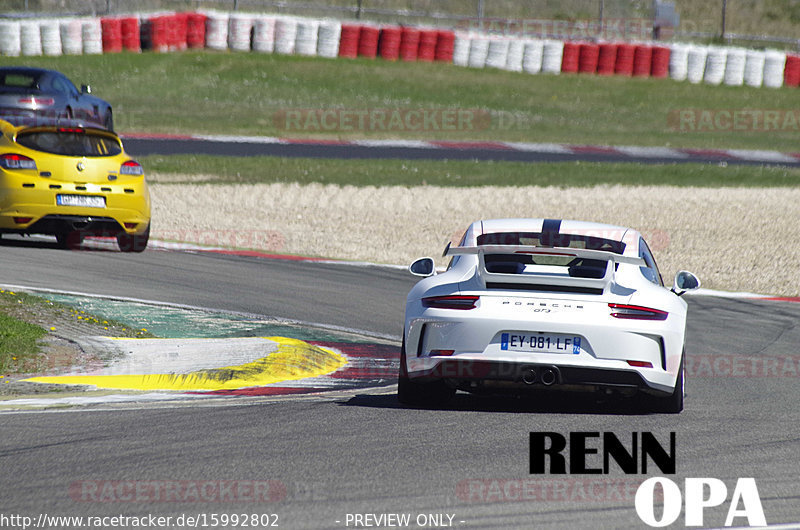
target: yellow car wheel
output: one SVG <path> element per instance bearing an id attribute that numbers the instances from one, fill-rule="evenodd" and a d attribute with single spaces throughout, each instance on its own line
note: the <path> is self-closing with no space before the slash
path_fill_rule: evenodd
<path id="1" fill-rule="evenodd" d="M 118 234 L 117 237 L 118 246 L 122 252 L 135 252 L 139 253 L 145 251 L 149 240 L 150 226 L 149 223 L 147 227 L 144 232 L 145 233 L 132 235 L 124 233 Z"/>
<path id="2" fill-rule="evenodd" d="M 85 235 L 84 233 L 77 231 L 72 231 L 68 232 L 63 232 L 56 234 L 57 244 L 59 248 L 66 249 L 71 249 L 80 247 L 84 239 Z"/>

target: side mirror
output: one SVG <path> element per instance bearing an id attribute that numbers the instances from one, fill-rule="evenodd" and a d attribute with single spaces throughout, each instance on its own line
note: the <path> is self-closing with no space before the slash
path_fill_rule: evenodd
<path id="1" fill-rule="evenodd" d="M 673 283 L 672 292 L 679 296 L 683 295 L 685 292 L 698 289 L 700 286 L 700 280 L 693 273 L 686 271 L 679 271 L 676 275 Z"/>
<path id="2" fill-rule="evenodd" d="M 427 277 L 431 276 L 435 274 L 435 267 L 434 260 L 429 257 L 425 257 L 416 260 L 410 265 L 408 270 L 412 274 L 416 276 Z"/>
<path id="3" fill-rule="evenodd" d="M 84 94 L 91 94 L 92 92 L 91 86 L 89 85 L 81 85 L 81 93 Z"/>

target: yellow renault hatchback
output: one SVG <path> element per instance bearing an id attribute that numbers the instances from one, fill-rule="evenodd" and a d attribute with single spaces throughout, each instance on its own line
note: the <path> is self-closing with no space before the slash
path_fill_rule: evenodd
<path id="1" fill-rule="evenodd" d="M 78 246 L 86 235 L 115 237 L 121 250 L 127 252 L 141 252 L 146 248 L 150 229 L 150 198 L 142 166 L 125 153 L 119 137 L 111 131 L 77 125 L 16 125 L 0 119 L 0 233 L 43 234 L 54 235 L 61 247 Z"/>

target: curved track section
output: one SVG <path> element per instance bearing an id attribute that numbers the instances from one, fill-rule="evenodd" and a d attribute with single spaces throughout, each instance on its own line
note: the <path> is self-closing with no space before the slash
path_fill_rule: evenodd
<path id="1" fill-rule="evenodd" d="M 122 515 L 277 514 L 282 528 L 353 528 L 352 515 L 408 514 L 412 519 L 436 514 L 460 528 L 641 528 L 632 496 L 644 475 L 625 475 L 615 468 L 610 475 L 529 475 L 529 432 L 613 431 L 625 442 L 635 432 L 650 431 L 662 442 L 676 432 L 677 474 L 670 477 L 682 487 L 684 477 L 717 477 L 726 483 L 730 495 L 738 477 L 755 477 L 767 521 L 774 524 L 800 521 L 800 451 L 796 426 L 800 424 L 798 358 L 800 304 L 696 297 L 691 299 L 687 354 L 694 364 L 689 370 L 687 409 L 679 416 L 630 414 L 609 404 L 560 399 L 478 399 L 462 394 L 445 410 L 400 409 L 390 387 L 305 396 L 242 398 L 214 403 L 73 410 L 62 413 L 1 414 L 0 459 L 4 514 L 97 516 Z M 318 322 L 394 336 L 400 335 L 404 297 L 414 280 L 399 270 L 179 252 L 146 252 L 136 257 L 115 252 L 55 250 L 44 245 L 4 242 L 0 250 L 1 282 L 147 299 Z M 704 527 L 723 526 L 728 504 L 705 511 Z"/>
<path id="2" fill-rule="evenodd" d="M 204 154 L 226 156 L 271 156 L 350 159 L 469 160 L 524 162 L 556 162 L 575 161 L 598 162 L 631 162 L 651 164 L 691 163 L 800 166 L 800 153 L 784 153 L 773 151 L 751 150 L 691 149 L 656 147 L 577 145 L 544 143 L 375 140 L 350 141 L 272 138 L 268 137 L 181 136 L 128 134 L 123 136 L 127 152 L 137 156 L 151 155 Z"/>

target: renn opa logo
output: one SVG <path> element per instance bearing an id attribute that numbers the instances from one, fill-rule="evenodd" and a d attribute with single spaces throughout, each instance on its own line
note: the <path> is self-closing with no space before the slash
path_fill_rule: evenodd
<path id="1" fill-rule="evenodd" d="M 668 441 L 663 444 L 652 432 L 631 433 L 630 442 L 626 445 L 614 432 L 571 432 L 568 445 L 566 436 L 556 432 L 530 432 L 530 474 L 609 474 L 614 466 L 626 474 L 648 474 L 648 463 L 655 465 L 663 474 L 674 475 L 676 471 L 676 433 L 670 431 Z M 652 527 L 663 527 L 675 523 L 683 510 L 686 526 L 703 526 L 705 510 L 722 506 L 728 499 L 728 489 L 723 481 L 715 478 L 685 478 L 683 494 L 674 480 L 663 477 L 653 477 L 646 480 L 638 487 L 635 497 L 635 510 L 641 521 Z M 766 526 L 766 519 L 754 478 L 739 478 L 730 497 L 724 526 L 729 527 L 743 519 L 751 526 Z M 656 504 L 663 502 L 663 509 L 657 515 Z"/>

